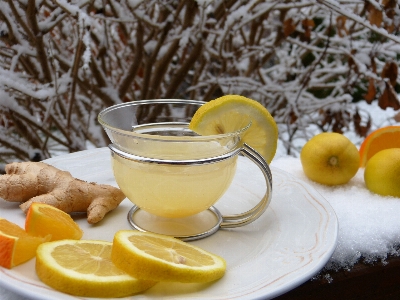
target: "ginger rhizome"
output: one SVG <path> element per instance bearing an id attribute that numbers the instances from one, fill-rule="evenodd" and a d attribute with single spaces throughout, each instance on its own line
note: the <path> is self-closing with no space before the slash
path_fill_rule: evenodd
<path id="1" fill-rule="evenodd" d="M 26 213 L 33 202 L 45 203 L 62 210 L 67 213 L 76 212 L 87 212 L 87 219 L 88 223 L 93 224 L 102 220 L 106 213 L 116 208 L 125 197 L 121 190 L 115 187 L 103 184 L 91 183 L 75 178 L 68 171 L 63 171 L 42 162 L 16 162 L 6 165 L 6 174 L 0 176 L 0 197 L 7 201 L 16 202 L 23 202 L 19 207 Z"/>

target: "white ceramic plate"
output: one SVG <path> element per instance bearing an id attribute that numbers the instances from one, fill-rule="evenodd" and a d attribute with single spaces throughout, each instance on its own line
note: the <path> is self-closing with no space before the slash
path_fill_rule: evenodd
<path id="1" fill-rule="evenodd" d="M 323 267 L 332 255 L 336 245 L 338 225 L 335 213 L 326 200 L 309 185 L 279 169 L 272 168 L 273 178 L 273 198 L 266 212 L 256 221 L 246 226 L 230 230 L 221 230 L 212 236 L 192 243 L 225 258 L 227 262 L 227 272 L 221 280 L 211 284 L 197 284 L 159 283 L 144 293 L 128 299 L 179 299 L 266 299 L 275 297 L 296 287 L 309 279 Z M 264 178 L 258 168 L 245 158 L 240 157 L 238 168 L 233 184 L 216 206 L 223 214 L 238 213 L 246 210 L 258 202 L 265 192 Z M 115 185 L 110 165 L 110 154 L 108 148 L 101 148 L 51 158 L 47 162 L 61 169 L 70 171 L 73 176 L 89 181 Z M 19 294 L 36 299 L 55 299 L 59 300 L 82 299 L 55 291 L 40 282 L 35 273 L 34 267 L 35 261 L 33 260 L 9 270 L 0 267 L 0 285 Z M 84 239 L 99 239 L 111 241 L 116 231 L 122 229 L 130 229 L 126 217 L 131 204 L 126 198 L 117 209 L 107 215 L 104 220 L 94 226 L 87 223 L 84 214 L 74 217 L 84 231 Z M 25 216 L 15 203 L 10 203 L 0 200 L 0 216 L 18 224 L 23 227 Z"/>

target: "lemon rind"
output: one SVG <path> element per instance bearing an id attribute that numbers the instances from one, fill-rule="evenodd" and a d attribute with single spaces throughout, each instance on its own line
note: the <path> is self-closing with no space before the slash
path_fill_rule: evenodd
<path id="1" fill-rule="evenodd" d="M 228 95 L 209 101 L 198 109 L 192 119 L 189 125 L 190 129 L 200 134 L 213 134 L 205 128 L 208 127 L 216 120 L 220 120 L 225 115 L 234 112 L 238 113 L 244 117 L 242 118 L 248 118 L 252 123 L 251 127 L 260 127 L 264 132 L 266 136 L 250 140 L 245 138 L 244 136 L 243 141 L 256 150 L 264 157 L 268 164 L 271 162 L 275 155 L 277 150 L 278 128 L 274 119 L 265 107 L 260 103 L 254 100 L 238 95 Z M 260 140 L 265 140 L 265 146 L 260 145 L 259 146 Z"/>

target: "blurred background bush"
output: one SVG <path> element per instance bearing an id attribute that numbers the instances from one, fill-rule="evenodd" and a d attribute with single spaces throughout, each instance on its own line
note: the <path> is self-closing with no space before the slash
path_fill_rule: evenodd
<path id="1" fill-rule="evenodd" d="M 398 110 L 400 106 L 398 96 L 400 90 L 398 68 L 400 56 L 400 6 L 397 0 L 342 1 L 338 0 L 265 1 L 155 0 L 146 1 L 134 0 L 3 0 L 0 4 L 0 162 L 4 164 L 16 160 L 40 160 L 56 155 L 107 145 L 108 141 L 97 121 L 99 111 L 113 104 L 140 99 L 171 98 L 195 99 L 207 101 L 225 94 L 241 94 L 261 102 L 276 119 L 280 132 L 280 142 L 287 154 L 297 156 L 302 142 L 318 131 L 345 132 L 351 130 L 363 137 L 370 131 L 372 115 L 366 110 L 360 110 L 356 103 L 362 101 L 378 103 L 380 108 Z"/>

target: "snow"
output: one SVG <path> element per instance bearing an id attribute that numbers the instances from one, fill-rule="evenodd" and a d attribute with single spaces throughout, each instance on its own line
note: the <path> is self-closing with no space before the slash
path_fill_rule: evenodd
<path id="1" fill-rule="evenodd" d="M 190 28 L 185 29 L 181 34 L 181 37 L 179 41 L 179 46 L 181 47 L 185 47 L 187 44 L 191 36 L 191 32 Z"/>
<path id="2" fill-rule="evenodd" d="M 128 5 L 133 8 L 137 6 L 143 2 L 143 0 L 128 0 Z"/>
<path id="3" fill-rule="evenodd" d="M 91 58 L 90 38 L 90 32 L 88 31 L 87 30 L 83 36 L 83 42 L 86 48 L 85 49 L 83 56 L 83 63 L 84 61 L 83 67 L 84 69 L 88 69 Z"/>
<path id="4" fill-rule="evenodd" d="M 400 255 L 400 253 L 397 248 L 400 244 L 400 219 L 398 216 L 400 209 L 400 201 L 398 198 L 378 196 L 368 191 L 364 184 L 363 175 L 364 169 L 360 169 L 354 178 L 347 184 L 336 187 L 325 186 L 311 181 L 305 176 L 299 158 L 281 156 L 273 161 L 270 165 L 281 169 L 295 176 L 309 184 L 322 195 L 330 204 L 334 210 L 337 216 L 339 225 L 338 240 L 336 249 L 326 267 L 328 269 L 350 268 L 362 258 L 367 262 L 375 262 L 387 258 L 388 254 L 393 255 Z"/>
<path id="5" fill-rule="evenodd" d="M 198 6 L 206 7 L 214 0 L 194 0 L 200 5 Z"/>
<path id="6" fill-rule="evenodd" d="M 67 10 L 72 14 L 70 15 L 76 16 L 77 14 L 81 14 L 81 11 L 78 5 L 74 5 L 69 3 L 64 0 L 56 0 L 55 2 L 61 7 Z"/>
<path id="7" fill-rule="evenodd" d="M 325 186 L 314 182 L 308 179 L 303 172 L 299 157 L 287 156 L 285 147 L 279 141 L 277 153 L 271 165 L 286 171 L 307 183 L 320 193 L 330 204 L 336 213 L 339 223 L 338 244 L 330 260 L 326 266 L 325 270 L 350 269 L 357 262 L 362 261 L 369 263 L 380 261 L 384 263 L 389 254 L 400 256 L 400 218 L 398 217 L 400 209 L 400 199 L 392 197 L 384 197 L 372 193 L 366 188 L 363 177 L 364 168 L 360 168 L 357 174 L 347 184 L 334 187 Z M 390 108 L 383 110 L 374 102 L 370 105 L 363 101 L 356 104 L 360 110 L 364 110 L 370 113 L 373 119 L 371 130 L 390 125 L 400 125 L 400 123 L 394 121 L 393 117 L 397 112 Z M 363 140 L 352 131 L 343 133 L 359 148 Z M 302 145 L 307 141 L 303 140 L 298 143 Z M 314 133 L 318 133 L 316 127 Z"/>
<path id="8" fill-rule="evenodd" d="M 155 50 L 157 45 L 157 41 L 153 40 L 152 41 L 148 41 L 144 46 L 144 49 L 146 53 L 150 56 L 154 51 Z"/>

